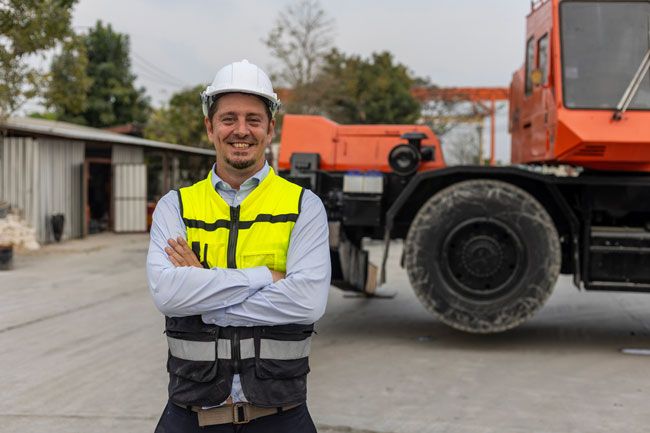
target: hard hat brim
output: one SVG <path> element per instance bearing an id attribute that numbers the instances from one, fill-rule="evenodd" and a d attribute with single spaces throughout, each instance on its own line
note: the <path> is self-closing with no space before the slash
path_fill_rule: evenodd
<path id="1" fill-rule="evenodd" d="M 249 89 L 231 88 L 227 89 L 221 89 L 209 92 L 210 93 L 204 91 L 201 95 L 202 99 L 203 112 L 205 116 L 207 116 L 214 97 L 220 95 L 231 93 L 239 93 L 248 94 L 260 97 L 269 102 L 269 108 L 273 118 L 280 107 L 281 103 L 274 92 L 275 99 L 271 99 L 268 94 L 253 91 Z"/>

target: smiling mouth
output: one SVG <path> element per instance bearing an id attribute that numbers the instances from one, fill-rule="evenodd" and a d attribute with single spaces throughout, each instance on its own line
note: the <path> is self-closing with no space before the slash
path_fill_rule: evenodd
<path id="1" fill-rule="evenodd" d="M 255 144 L 243 142 L 235 142 L 233 143 L 228 143 L 237 149 L 246 149 L 254 145 Z"/>

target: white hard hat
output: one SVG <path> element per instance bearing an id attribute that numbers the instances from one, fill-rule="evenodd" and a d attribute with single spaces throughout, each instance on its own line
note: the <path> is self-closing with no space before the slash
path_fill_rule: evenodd
<path id="1" fill-rule="evenodd" d="M 273 89 L 270 79 L 262 69 L 244 59 L 239 62 L 235 62 L 225 66 L 218 71 L 212 83 L 201 93 L 202 107 L 204 115 L 207 116 L 211 105 L 219 94 L 238 92 L 251 94 L 259 96 L 267 100 L 272 117 L 274 117 L 280 106 L 280 101 Z"/>

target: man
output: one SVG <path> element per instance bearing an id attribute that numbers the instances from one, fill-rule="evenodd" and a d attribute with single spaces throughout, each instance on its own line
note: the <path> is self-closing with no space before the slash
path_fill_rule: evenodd
<path id="1" fill-rule="evenodd" d="M 215 146 L 216 162 L 206 179 L 189 187 L 170 192 L 161 199 L 154 212 L 147 266 L 148 281 L 156 306 L 166 317 L 166 335 L 168 343 L 169 400 L 155 432 L 316 432 L 305 403 L 309 348 L 314 324 L 324 312 L 330 280 L 330 271 L 327 219 L 323 205 L 315 194 L 277 176 L 265 160 L 265 150 L 272 140 L 279 101 L 266 74 L 258 67 L 244 60 L 225 66 L 201 95 L 207 135 Z"/>

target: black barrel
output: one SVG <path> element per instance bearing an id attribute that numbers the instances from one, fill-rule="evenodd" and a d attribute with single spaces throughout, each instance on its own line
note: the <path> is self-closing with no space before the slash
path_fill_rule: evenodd
<path id="1" fill-rule="evenodd" d="M 50 219 L 52 230 L 53 235 L 56 242 L 60 242 L 63 232 L 64 228 L 65 218 L 64 214 L 52 214 Z"/>
<path id="2" fill-rule="evenodd" d="M 8 202 L 0 200 L 0 218 L 5 218 L 7 215 L 10 209 L 10 206 Z"/>
<path id="3" fill-rule="evenodd" d="M 12 268 L 13 260 L 13 246 L 0 246 L 0 271 L 4 270 L 8 270 Z"/>

